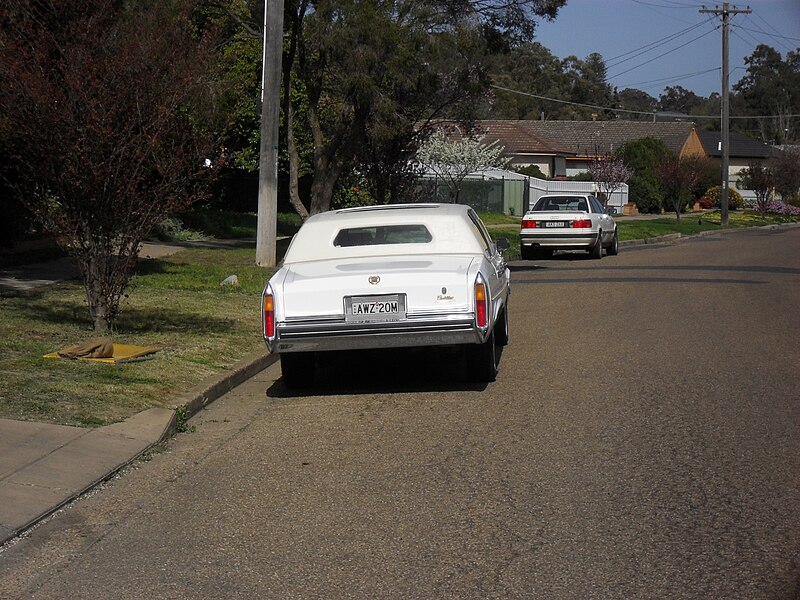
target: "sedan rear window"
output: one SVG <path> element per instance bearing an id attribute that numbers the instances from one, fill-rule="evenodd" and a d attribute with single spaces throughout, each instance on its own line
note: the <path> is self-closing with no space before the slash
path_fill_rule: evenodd
<path id="1" fill-rule="evenodd" d="M 582 211 L 589 212 L 588 204 L 585 197 L 563 196 L 547 196 L 539 199 L 532 210 L 535 211 Z"/>
<path id="2" fill-rule="evenodd" d="M 370 246 L 375 245 L 421 243 L 429 243 L 433 239 L 430 233 L 424 225 L 388 225 L 384 226 L 359 227 L 343 229 L 339 231 L 334 240 L 334 246 L 339 247 Z"/>

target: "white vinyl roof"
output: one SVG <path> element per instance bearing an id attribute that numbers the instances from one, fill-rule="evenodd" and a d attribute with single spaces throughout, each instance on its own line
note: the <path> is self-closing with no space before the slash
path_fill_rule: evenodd
<path id="1" fill-rule="evenodd" d="M 308 218 L 293 239 L 284 259 L 285 264 L 315 260 L 415 254 L 480 254 L 483 250 L 482 243 L 468 215 L 471 209 L 467 206 L 454 204 L 398 204 L 353 208 L 321 213 Z M 432 235 L 429 243 L 411 243 L 338 247 L 333 244 L 341 229 L 383 226 L 388 225 L 424 225 Z"/>

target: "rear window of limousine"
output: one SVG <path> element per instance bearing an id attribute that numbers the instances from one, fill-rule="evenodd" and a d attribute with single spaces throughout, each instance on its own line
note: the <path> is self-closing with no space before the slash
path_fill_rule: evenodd
<path id="1" fill-rule="evenodd" d="M 433 254 L 481 254 L 485 248 L 480 231 L 470 215 L 470 208 L 458 205 L 418 205 L 392 205 L 331 211 L 310 217 L 294 237 L 284 259 L 284 264 L 300 262 L 378 256 Z"/>

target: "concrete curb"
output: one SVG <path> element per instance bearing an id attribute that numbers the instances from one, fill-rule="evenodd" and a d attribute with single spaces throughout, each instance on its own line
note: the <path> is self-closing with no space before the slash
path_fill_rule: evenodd
<path id="1" fill-rule="evenodd" d="M 208 378 L 187 392 L 179 396 L 174 407 L 177 425 L 177 418 L 188 419 L 206 406 L 253 376 L 275 363 L 278 359 L 277 355 L 265 351 L 247 356 L 224 371 Z"/>

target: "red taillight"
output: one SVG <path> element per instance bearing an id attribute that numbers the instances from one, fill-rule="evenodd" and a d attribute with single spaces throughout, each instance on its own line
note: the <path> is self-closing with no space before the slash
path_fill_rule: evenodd
<path id="1" fill-rule="evenodd" d="M 480 328 L 486 328 L 488 325 L 488 304 L 486 290 L 486 285 L 481 281 L 477 281 L 475 286 L 476 325 Z"/>
<path id="2" fill-rule="evenodd" d="M 591 228 L 592 226 L 592 221 L 588 219 L 583 219 L 581 220 L 574 220 L 572 223 L 572 227 L 575 228 Z"/>
<path id="3" fill-rule="evenodd" d="M 264 333 L 265 338 L 271 339 L 275 337 L 275 324 L 274 303 L 274 299 L 272 295 L 267 293 L 263 297 L 263 311 Z"/>
<path id="4" fill-rule="evenodd" d="M 538 223 L 534 220 L 523 220 L 521 223 L 521 229 L 532 228 L 536 228 Z"/>

